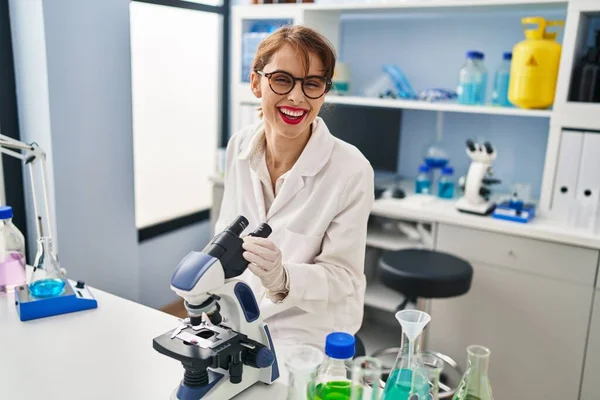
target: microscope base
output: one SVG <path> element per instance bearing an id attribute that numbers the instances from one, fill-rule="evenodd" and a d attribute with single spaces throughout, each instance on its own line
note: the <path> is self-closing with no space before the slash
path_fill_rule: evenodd
<path id="1" fill-rule="evenodd" d="M 492 213 L 495 208 L 495 203 L 491 202 L 486 202 L 479 204 L 472 204 L 467 201 L 465 197 L 461 197 L 457 202 L 456 207 L 459 211 L 472 214 L 481 215 L 488 215 Z"/>

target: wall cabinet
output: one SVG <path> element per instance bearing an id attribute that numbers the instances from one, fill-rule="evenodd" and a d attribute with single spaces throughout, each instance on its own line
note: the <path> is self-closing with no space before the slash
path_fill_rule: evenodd
<path id="1" fill-rule="evenodd" d="M 596 384 L 597 380 L 600 375 L 600 289 L 596 289 L 588 342 L 587 347 L 584 372 L 582 384 L 580 400 L 594 400 L 600 398 L 600 393 Z"/>

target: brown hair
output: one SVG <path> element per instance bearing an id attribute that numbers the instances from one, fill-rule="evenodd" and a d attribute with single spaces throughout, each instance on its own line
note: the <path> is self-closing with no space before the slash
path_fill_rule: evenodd
<path id="1" fill-rule="evenodd" d="M 310 67 L 309 56 L 311 54 L 318 56 L 325 68 L 324 75 L 326 79 L 331 80 L 333 76 L 336 62 L 336 56 L 334 48 L 330 42 L 320 33 L 310 28 L 299 25 L 285 26 L 278 29 L 262 41 L 259 46 L 253 62 L 253 70 L 262 70 L 270 61 L 273 55 L 284 46 L 288 44 L 292 46 L 300 52 L 303 57 L 303 65 L 307 74 Z"/>

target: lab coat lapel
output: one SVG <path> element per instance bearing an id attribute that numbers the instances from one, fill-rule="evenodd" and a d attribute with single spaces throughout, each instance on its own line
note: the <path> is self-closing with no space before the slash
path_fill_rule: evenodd
<path id="1" fill-rule="evenodd" d="M 267 215 L 268 220 L 272 217 L 286 205 L 304 187 L 305 177 L 309 176 L 313 176 L 321 170 L 329 160 L 334 146 L 334 139 L 321 118 L 318 116 L 313 124 L 313 131 L 311 136 L 302 153 L 290 171 L 285 179 L 280 192 L 276 196 Z"/>
<path id="2" fill-rule="evenodd" d="M 266 222 L 266 218 L 265 203 L 262 186 L 262 182 L 254 170 L 250 169 L 250 173 L 252 182 L 252 187 L 254 196 L 256 203 L 259 219 L 262 222 Z"/>

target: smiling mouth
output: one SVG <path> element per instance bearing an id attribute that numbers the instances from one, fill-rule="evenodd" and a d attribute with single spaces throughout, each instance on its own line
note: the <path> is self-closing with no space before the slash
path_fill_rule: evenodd
<path id="1" fill-rule="evenodd" d="M 278 110 L 279 114 L 284 122 L 288 124 L 294 125 L 300 123 L 305 117 L 308 113 L 308 110 L 298 109 L 293 109 L 285 107 L 279 107 Z"/>

